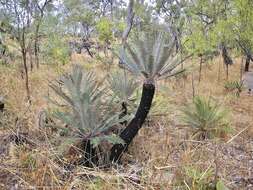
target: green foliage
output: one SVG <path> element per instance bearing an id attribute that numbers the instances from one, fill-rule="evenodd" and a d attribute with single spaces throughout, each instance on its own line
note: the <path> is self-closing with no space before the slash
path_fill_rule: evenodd
<path id="1" fill-rule="evenodd" d="M 64 86 L 60 87 L 56 84 L 51 84 L 50 86 L 59 97 L 61 98 L 65 105 L 65 109 L 62 111 L 56 111 L 55 116 L 60 120 L 69 126 L 71 126 L 78 138 L 90 140 L 95 147 L 103 141 L 107 141 L 113 143 L 122 143 L 122 140 L 118 136 L 114 135 L 108 135 L 108 131 L 113 127 L 114 127 L 120 122 L 124 121 L 127 118 L 117 119 L 120 117 L 116 114 L 111 114 L 107 113 L 106 106 L 106 102 L 101 100 L 106 100 L 105 96 L 106 92 L 104 88 L 96 80 L 94 73 L 90 72 L 86 72 L 82 70 L 81 66 L 75 65 L 71 74 L 69 75 L 64 75 L 61 80 Z"/>
<path id="2" fill-rule="evenodd" d="M 49 63 L 60 64 L 64 65 L 68 63 L 70 59 L 70 52 L 67 45 L 60 36 L 54 35 L 53 35 L 49 37 L 43 47 L 42 47 L 45 58 Z"/>
<path id="3" fill-rule="evenodd" d="M 109 75 L 108 79 L 107 80 L 109 84 L 111 90 L 118 100 L 119 101 L 122 103 L 123 102 L 129 102 L 130 98 L 132 97 L 134 92 L 138 86 L 138 84 L 134 78 L 130 76 L 125 72 L 119 71 L 118 71 Z"/>
<path id="4" fill-rule="evenodd" d="M 29 153 L 30 154 L 26 155 L 25 159 L 21 161 L 23 162 L 21 163 L 23 167 L 27 168 L 31 170 L 32 170 L 36 169 L 37 165 L 37 162 L 35 156 L 33 154 Z"/>
<path id="5" fill-rule="evenodd" d="M 221 180 L 219 180 L 216 185 L 216 190 L 229 190 L 224 184 Z"/>
<path id="6" fill-rule="evenodd" d="M 243 81 L 229 81 L 227 82 L 226 82 L 224 86 L 226 90 L 231 91 L 229 92 L 234 92 L 237 97 L 239 97 L 241 92 L 242 92 L 243 88 Z"/>
<path id="7" fill-rule="evenodd" d="M 192 25 L 193 30 L 195 31 L 191 33 L 191 34 L 184 37 L 183 40 L 184 47 L 186 51 L 197 56 L 202 55 L 209 54 L 207 53 L 214 52 L 217 48 L 217 44 L 215 38 L 212 34 L 211 31 L 205 31 L 205 28 L 199 22 L 195 21 Z"/>
<path id="8" fill-rule="evenodd" d="M 185 190 L 215 190 L 215 185 L 213 184 L 213 180 L 214 174 L 213 169 L 212 169 L 209 167 L 205 169 L 199 168 L 201 167 L 187 166 L 186 168 L 185 166 L 181 172 L 181 175 L 178 176 L 176 180 L 177 180 L 176 184 L 180 185 L 180 189 Z"/>
<path id="9" fill-rule="evenodd" d="M 185 182 L 186 186 L 190 187 L 190 189 L 195 190 L 211 190 L 212 186 L 211 181 L 213 174 L 213 170 L 209 168 L 203 171 L 203 170 L 193 167 L 186 167 L 185 170 L 186 178 Z"/>
<path id="10" fill-rule="evenodd" d="M 210 98 L 207 100 L 201 97 L 195 97 L 193 103 L 193 104 L 186 106 L 183 110 L 183 120 L 184 122 L 195 130 L 195 135 L 200 138 L 203 139 L 212 137 L 216 136 L 220 136 L 229 131 L 229 122 L 227 121 L 228 111 L 224 110 L 220 105 L 212 101 L 211 100 Z"/>
<path id="11" fill-rule="evenodd" d="M 217 183 L 214 179 L 215 177 L 215 173 L 214 170 L 210 167 L 209 167 L 205 169 L 199 167 L 193 166 L 188 166 L 183 168 L 182 174 L 178 177 L 177 182 L 183 190 L 228 190 L 228 189 L 221 180 L 218 180 Z"/>
<path id="12" fill-rule="evenodd" d="M 113 37 L 112 29 L 113 25 L 112 23 L 108 18 L 104 17 L 99 20 L 100 21 L 96 24 L 96 28 L 98 32 L 99 37 L 98 35 L 98 37 L 101 42 L 103 42 L 108 43 L 112 41 Z"/>
<path id="13" fill-rule="evenodd" d="M 147 81 L 150 81 L 167 78 L 175 75 L 184 71 L 176 68 L 181 62 L 180 57 L 174 53 L 175 42 L 170 38 L 163 33 L 159 32 L 150 32 L 148 33 L 146 32 L 141 34 L 136 39 L 132 39 L 131 43 L 124 46 L 126 47 L 122 47 L 120 51 L 120 58 L 123 67 L 124 67 L 134 74 L 144 77 Z"/>

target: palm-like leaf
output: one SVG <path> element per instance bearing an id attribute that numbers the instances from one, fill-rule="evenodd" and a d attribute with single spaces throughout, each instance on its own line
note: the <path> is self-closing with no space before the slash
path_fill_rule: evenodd
<path id="1" fill-rule="evenodd" d="M 157 79 L 161 79 L 172 76 L 183 71 L 176 68 L 182 62 L 178 55 L 174 54 L 175 44 L 174 40 L 172 38 L 168 38 L 164 33 L 159 33 L 144 33 L 132 42 L 128 44 L 121 48 L 120 53 L 120 59 L 123 64 L 121 65 L 123 66 L 133 73 L 144 76 L 144 78 L 151 80 Z"/>
<path id="2" fill-rule="evenodd" d="M 138 86 L 138 83 L 131 77 L 124 72 L 118 72 L 120 71 L 113 73 L 109 76 L 107 80 L 109 84 L 110 88 L 115 96 L 122 102 L 128 102 L 131 97 Z"/>
<path id="3" fill-rule="evenodd" d="M 84 72 L 80 65 L 75 65 L 71 74 L 69 75 L 64 75 L 61 80 L 64 86 L 60 87 L 55 83 L 50 85 L 50 86 L 58 96 L 59 95 L 65 103 L 68 109 L 64 112 L 56 112 L 56 115 L 60 120 L 69 125 L 76 128 L 81 136 L 89 139 L 96 138 L 105 139 L 109 139 L 104 133 L 112 127 L 116 125 L 120 122 L 118 115 L 113 115 L 104 113 L 105 104 L 100 100 L 104 99 L 101 97 L 105 95 L 105 90 L 96 80 L 94 73 L 90 72 Z"/>
<path id="4" fill-rule="evenodd" d="M 183 119 L 185 123 L 194 128 L 198 131 L 207 132 L 223 131 L 228 128 L 228 123 L 226 119 L 228 112 L 220 107 L 217 103 L 212 103 L 209 98 L 209 100 L 206 100 L 200 97 L 196 97 L 192 105 L 186 106 L 186 107 L 183 111 L 184 114 Z"/>

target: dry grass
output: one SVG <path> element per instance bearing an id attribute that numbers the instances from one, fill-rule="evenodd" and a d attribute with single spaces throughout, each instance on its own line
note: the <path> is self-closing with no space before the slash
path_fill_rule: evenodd
<path id="1" fill-rule="evenodd" d="M 32 105 L 27 105 L 24 87 L 24 82 L 15 68 L 8 68 L 0 65 L 0 93 L 6 96 L 7 104 L 6 115 L 1 117 L 7 121 L 0 131 L 1 138 L 0 157 L 1 161 L 0 172 L 0 189 L 131 189 L 187 189 L 188 183 L 192 182 L 192 178 L 187 174 L 186 169 L 193 167 L 203 172 L 213 170 L 212 176 L 205 179 L 207 183 L 211 183 L 215 177 L 220 178 L 231 189 L 253 189 L 253 96 L 249 96 L 245 90 L 239 98 L 224 91 L 225 71 L 218 59 L 213 63 L 204 67 L 201 82 L 198 82 L 198 73 L 194 72 L 195 93 L 198 95 L 211 96 L 231 111 L 231 125 L 233 132 L 220 139 L 201 141 L 197 141 L 191 138 L 191 131 L 187 126 L 183 125 L 180 119 L 180 108 L 192 100 L 192 76 L 188 75 L 186 79 L 171 80 L 159 83 L 159 89 L 156 95 L 169 110 L 166 114 L 159 116 L 150 116 L 149 120 L 134 141 L 134 146 L 130 147 L 129 151 L 124 157 L 124 165 L 108 169 L 91 169 L 78 166 L 74 167 L 70 170 L 64 167 L 65 160 L 58 156 L 56 148 L 51 139 L 53 132 L 42 130 L 37 126 L 38 114 L 42 109 L 47 109 L 49 105 L 45 97 L 52 94 L 48 87 L 48 82 L 53 79 L 60 73 L 69 69 L 69 65 L 58 68 L 43 66 L 38 70 L 34 70 L 30 75 L 30 83 L 32 95 Z M 95 70 L 103 78 L 105 68 L 99 64 L 93 64 L 89 58 L 75 56 L 71 62 L 75 63 L 86 62 L 85 68 Z M 230 68 L 229 80 L 240 80 L 240 60 Z M 14 136 L 24 136 L 30 141 L 16 145 L 13 141 Z M 218 81 L 218 72 L 220 68 L 220 76 Z"/>

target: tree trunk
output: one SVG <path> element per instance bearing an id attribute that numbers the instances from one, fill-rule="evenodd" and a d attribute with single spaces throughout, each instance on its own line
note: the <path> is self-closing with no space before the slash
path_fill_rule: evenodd
<path id="1" fill-rule="evenodd" d="M 233 61 L 231 57 L 229 56 L 227 48 L 223 42 L 222 47 L 222 55 L 224 63 L 226 66 L 226 78 L 228 81 L 229 69 L 229 65 L 232 65 L 233 63 Z"/>
<path id="2" fill-rule="evenodd" d="M 39 68 L 39 58 L 38 55 L 39 57 L 38 52 L 38 48 L 39 50 L 38 43 L 38 39 L 39 27 L 39 23 L 36 27 L 35 35 L 34 48 L 35 63 L 37 67 L 38 70 Z"/>
<path id="3" fill-rule="evenodd" d="M 127 21 L 127 26 L 123 32 L 122 37 L 122 44 L 126 44 L 125 43 L 132 28 L 134 15 L 134 9 L 133 11 L 134 4 L 134 0 L 130 0 L 128 5 L 127 12 L 127 18 L 126 23 Z"/>
<path id="4" fill-rule="evenodd" d="M 155 91 L 155 84 L 145 83 L 143 84 L 142 95 L 141 100 L 135 116 L 124 130 L 121 132 L 120 137 L 124 140 L 125 144 L 116 144 L 112 147 L 111 151 L 110 160 L 113 162 L 117 162 L 119 161 L 121 157 L 123 152 L 126 151 L 129 145 L 137 134 L 139 130 L 142 126 L 148 114 L 151 107 L 153 98 Z"/>
<path id="5" fill-rule="evenodd" d="M 27 59 L 26 54 L 27 54 L 25 49 L 22 49 L 22 53 L 23 63 L 25 74 L 25 86 L 27 94 L 27 98 L 30 103 L 30 96 L 29 81 L 28 74 Z"/>
<path id="6" fill-rule="evenodd" d="M 249 72 L 249 66 L 251 58 L 250 54 L 249 56 L 248 54 L 246 57 L 245 67 L 244 71 L 247 72 Z"/>
<path id="7" fill-rule="evenodd" d="M 29 47 L 28 52 L 29 56 L 30 70 L 33 71 L 33 62 L 32 51 L 31 47 Z"/>
<path id="8" fill-rule="evenodd" d="M 199 72 L 199 83 L 201 80 L 202 69 L 203 59 L 201 54 L 200 59 Z"/>
<path id="9" fill-rule="evenodd" d="M 3 99 L 0 95 L 0 112 L 3 112 L 4 110 L 4 106 L 5 106 L 3 101 L 1 100 Z"/>
<path id="10" fill-rule="evenodd" d="M 243 67 L 244 59 L 243 55 L 241 59 L 240 72 L 240 82 L 244 81 L 243 80 Z"/>
<path id="11" fill-rule="evenodd" d="M 229 74 L 229 66 L 230 65 L 226 64 L 226 80 L 228 80 Z"/>

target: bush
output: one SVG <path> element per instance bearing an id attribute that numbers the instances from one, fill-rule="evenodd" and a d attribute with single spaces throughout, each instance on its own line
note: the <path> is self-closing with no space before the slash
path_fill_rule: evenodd
<path id="1" fill-rule="evenodd" d="M 242 92 L 243 88 L 243 82 L 241 81 L 234 81 L 230 82 L 226 82 L 224 86 L 227 91 L 234 92 L 237 97 L 239 97 L 241 92 Z"/>
<path id="2" fill-rule="evenodd" d="M 75 65 L 71 75 L 66 75 L 61 78 L 62 85 L 64 86 L 60 87 L 55 84 L 51 84 L 50 86 L 54 91 L 65 103 L 66 110 L 60 111 L 55 112 L 55 116 L 66 124 L 76 129 L 78 136 L 87 140 L 91 140 L 91 143 L 95 146 L 99 144 L 103 140 L 107 140 L 111 142 L 120 141 L 120 139 L 114 139 L 115 135 L 109 136 L 105 134 L 109 129 L 119 123 L 118 116 L 117 114 L 108 114 L 106 108 L 106 102 L 101 101 L 105 99 L 106 91 L 96 80 L 94 73 L 88 72 L 83 71 L 79 65 Z"/>
<path id="3" fill-rule="evenodd" d="M 64 65 L 68 63 L 70 59 L 70 51 L 67 44 L 58 36 L 54 35 L 52 37 L 51 35 L 42 48 L 43 50 L 44 55 L 46 59 L 49 63 L 53 63 L 60 64 Z"/>
<path id="4" fill-rule="evenodd" d="M 113 39 L 113 35 L 112 31 L 113 25 L 111 21 L 107 18 L 101 18 L 101 20 L 97 23 L 96 28 L 98 32 L 99 36 L 99 40 L 102 42 L 108 43 Z"/>
<path id="5" fill-rule="evenodd" d="M 210 98 L 207 100 L 201 97 L 195 97 L 193 104 L 186 106 L 183 110 L 183 118 L 184 122 L 195 130 L 195 136 L 199 137 L 201 139 L 210 138 L 216 136 L 221 136 L 227 132 L 228 132 L 229 128 L 229 122 L 227 121 L 228 111 L 224 109 L 218 104 L 212 101 L 211 100 Z"/>
<path id="6" fill-rule="evenodd" d="M 101 143 L 106 141 L 113 144 L 118 143 L 124 143 L 116 134 L 112 134 L 111 129 L 127 118 L 124 117 L 119 120 L 119 114 L 111 113 L 109 111 L 109 107 L 107 101 L 105 88 L 96 80 L 94 73 L 90 72 L 86 72 L 82 70 L 81 66 L 75 65 L 71 74 L 64 75 L 58 83 L 54 83 L 50 85 L 54 92 L 59 96 L 62 101 L 61 103 L 50 100 L 56 103 L 56 105 L 62 105 L 61 110 L 55 111 L 54 116 L 65 124 L 71 129 L 71 134 L 69 138 L 70 142 L 77 141 L 84 143 L 83 150 L 85 154 L 85 158 L 89 159 L 96 156 L 95 150 Z M 62 86 L 58 86 L 60 82 Z M 86 153 L 91 155 L 87 156 Z"/>

